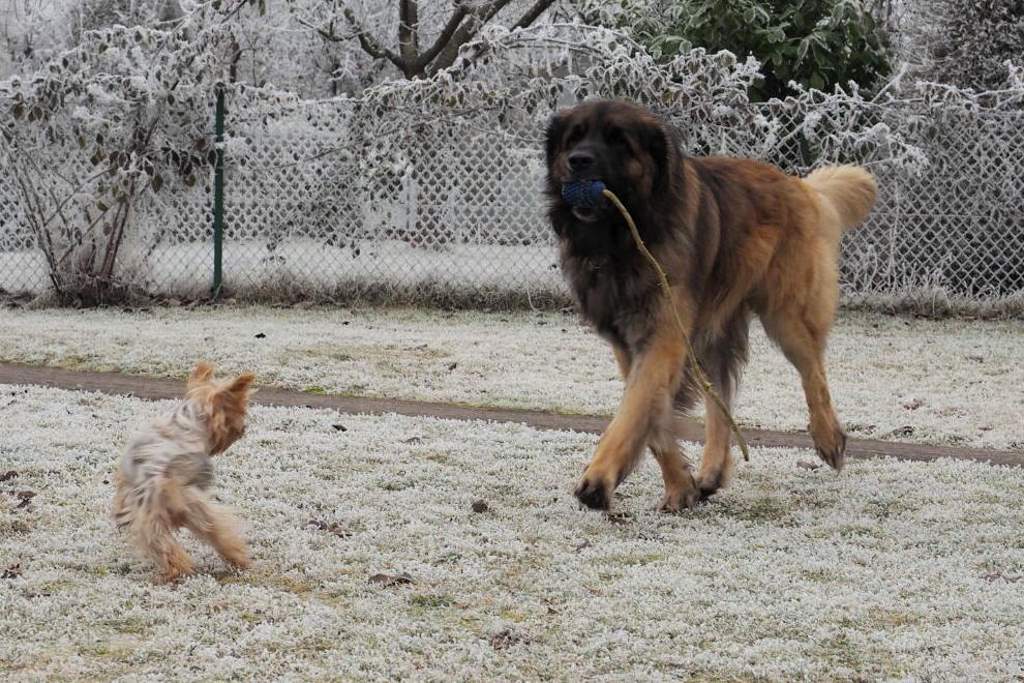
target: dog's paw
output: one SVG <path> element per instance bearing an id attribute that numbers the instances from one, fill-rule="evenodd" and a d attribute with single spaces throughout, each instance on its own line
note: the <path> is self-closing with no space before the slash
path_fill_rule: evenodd
<path id="1" fill-rule="evenodd" d="M 217 548 L 224 560 L 230 564 L 233 568 L 240 570 L 246 569 L 251 566 L 251 560 L 249 555 L 247 546 L 240 542 L 223 543 Z"/>
<path id="2" fill-rule="evenodd" d="M 696 485 L 698 493 L 698 502 L 706 502 L 724 486 L 725 482 L 725 478 L 720 471 L 716 473 L 698 475 L 696 479 Z"/>
<path id="3" fill-rule="evenodd" d="M 610 508 L 611 500 L 614 487 L 611 483 L 600 478 L 585 474 L 576 488 L 574 494 L 579 501 L 591 509 L 606 510 Z"/>
<path id="4" fill-rule="evenodd" d="M 675 513 L 694 508 L 701 501 L 700 488 L 688 468 L 665 482 L 665 491 L 658 508 L 661 512 Z"/>
<path id="5" fill-rule="evenodd" d="M 176 567 L 166 569 L 158 574 L 156 578 L 156 583 L 161 584 L 170 584 L 175 583 L 194 573 L 194 568 L 191 563 L 186 566 Z"/>
<path id="6" fill-rule="evenodd" d="M 846 459 L 845 455 L 847 442 L 846 434 L 838 424 L 827 428 L 815 429 L 812 425 L 811 432 L 817 453 L 821 460 L 837 471 L 842 470 Z"/>
<path id="7" fill-rule="evenodd" d="M 658 507 L 658 512 L 669 513 L 676 513 L 695 508 L 702 500 L 699 489 L 694 488 L 690 489 L 683 489 L 673 492 L 665 492 Z"/>
<path id="8" fill-rule="evenodd" d="M 251 559 L 246 555 L 235 556 L 227 560 L 235 569 L 242 570 L 248 569 L 251 565 Z"/>
<path id="9" fill-rule="evenodd" d="M 179 548 L 174 548 L 159 558 L 158 563 L 160 570 L 156 580 L 159 583 L 172 583 L 194 572 L 194 564 L 192 560 L 184 550 Z"/>

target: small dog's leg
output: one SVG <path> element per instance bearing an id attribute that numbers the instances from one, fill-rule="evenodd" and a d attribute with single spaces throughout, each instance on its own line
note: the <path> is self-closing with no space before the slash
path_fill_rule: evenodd
<path id="1" fill-rule="evenodd" d="M 250 566 L 250 561 L 247 543 L 237 531 L 238 522 L 228 511 L 210 501 L 201 493 L 190 490 L 186 495 L 187 501 L 185 525 L 196 536 L 213 547 L 223 559 L 239 569 L 244 569 Z"/>
<path id="2" fill-rule="evenodd" d="M 171 538 L 172 542 L 165 547 L 165 551 L 161 558 L 161 564 L 162 568 L 161 579 L 167 582 L 173 582 L 184 576 L 191 574 L 194 570 L 194 566 L 192 560 L 181 546 Z"/>
<path id="3" fill-rule="evenodd" d="M 173 528 L 162 513 L 140 513 L 132 523 L 132 532 L 137 545 L 146 557 L 152 560 L 158 567 L 160 581 L 172 582 L 185 575 L 192 573 L 194 567 L 191 559 L 174 537 Z"/>
<path id="4" fill-rule="evenodd" d="M 214 512 L 217 517 L 214 527 L 214 533 L 210 539 L 212 545 L 223 558 L 232 565 L 240 569 L 245 569 L 249 567 L 251 562 L 247 543 L 237 531 L 237 523 L 232 516 L 225 512 Z"/>
<path id="5" fill-rule="evenodd" d="M 130 517 L 130 530 L 136 545 L 144 555 L 156 563 L 159 569 L 159 581 L 172 582 L 185 575 L 192 573 L 194 566 L 192 560 L 175 538 L 174 533 L 178 526 L 175 521 L 180 504 L 180 489 L 172 479 L 162 479 L 152 484 L 144 493 Z"/>

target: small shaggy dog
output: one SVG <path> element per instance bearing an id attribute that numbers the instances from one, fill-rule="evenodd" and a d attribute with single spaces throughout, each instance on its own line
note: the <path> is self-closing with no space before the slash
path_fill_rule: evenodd
<path id="1" fill-rule="evenodd" d="M 183 526 L 214 548 L 224 559 L 238 569 L 250 565 L 246 543 L 238 534 L 236 522 L 230 513 L 212 501 L 206 492 L 213 482 L 212 456 L 223 452 L 243 435 L 248 399 L 252 392 L 253 374 L 243 374 L 230 381 L 218 381 L 213 378 L 213 366 L 202 362 L 193 369 L 188 381 L 186 398 L 171 414 L 158 418 L 131 439 L 117 472 L 113 516 L 117 526 L 128 531 L 135 546 L 159 566 L 161 580 L 172 581 L 194 569 L 191 559 L 174 537 L 174 532 Z"/>

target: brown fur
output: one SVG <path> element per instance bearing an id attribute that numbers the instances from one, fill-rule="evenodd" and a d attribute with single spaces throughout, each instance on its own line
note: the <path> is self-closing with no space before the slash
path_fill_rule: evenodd
<path id="1" fill-rule="evenodd" d="M 589 211 L 569 207 L 559 196 L 563 182 L 600 178 L 628 207 L 645 242 L 668 274 L 680 313 L 700 362 L 728 406 L 746 356 L 750 316 L 757 314 L 770 335 L 800 373 L 810 413 L 810 430 L 821 458 L 838 470 L 843 466 L 846 438 L 832 405 L 824 369 L 824 346 L 838 303 L 838 248 L 841 235 L 865 219 L 875 199 L 876 183 L 866 170 L 850 166 L 824 168 L 801 180 L 759 161 L 721 157 L 685 158 L 662 122 L 646 110 L 625 102 L 588 102 L 556 115 L 547 132 L 549 217 L 559 239 L 562 268 L 585 317 L 612 346 L 626 386 L 622 401 L 575 493 L 590 507 L 608 508 L 614 490 L 636 465 L 648 446 L 661 467 L 666 490 L 661 507 L 671 511 L 690 506 L 725 485 L 731 471 L 730 432 L 726 417 L 708 401 L 705 452 L 695 479 L 673 432 L 674 410 L 689 410 L 698 394 L 685 372 L 685 347 L 653 271 L 637 251 L 622 217 L 608 205 Z"/>
<path id="2" fill-rule="evenodd" d="M 214 367 L 206 363 L 199 363 L 189 377 L 187 388 L 187 399 L 194 400 L 204 407 L 208 422 L 210 441 L 209 455 L 219 454 L 244 434 L 247 403 L 254 377 L 252 373 L 243 373 L 230 382 L 220 383 L 212 381 Z"/>

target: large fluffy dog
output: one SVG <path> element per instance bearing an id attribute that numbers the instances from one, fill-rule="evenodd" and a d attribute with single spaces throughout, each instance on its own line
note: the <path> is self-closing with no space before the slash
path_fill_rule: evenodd
<path id="1" fill-rule="evenodd" d="M 800 373 L 810 415 L 810 431 L 820 457 L 838 471 L 843 465 L 846 437 L 832 405 L 823 362 L 826 339 L 836 310 L 838 245 L 843 232 L 863 222 L 874 202 L 877 184 L 866 170 L 851 166 L 823 168 L 800 180 L 762 162 L 719 157 L 685 158 L 665 125 L 648 111 L 624 102 L 588 102 L 556 114 L 547 132 L 549 216 L 560 243 L 562 269 L 585 317 L 611 345 L 626 385 L 620 408 L 603 435 L 575 493 L 589 507 L 607 509 L 614 491 L 650 447 L 661 469 L 665 487 L 662 509 L 672 511 L 691 506 L 726 484 L 731 470 L 729 425 L 714 403 L 706 400 L 706 443 L 696 478 L 677 443 L 673 411 L 690 409 L 700 393 L 686 369 L 686 348 L 654 272 L 638 251 L 621 216 L 610 205 L 594 209 L 572 207 L 560 198 L 561 185 L 572 180 L 600 179 L 619 196 L 633 216 L 643 238 L 670 278 L 679 312 L 703 368 L 728 406 L 747 355 L 749 321 L 757 313 L 766 331 Z"/>

